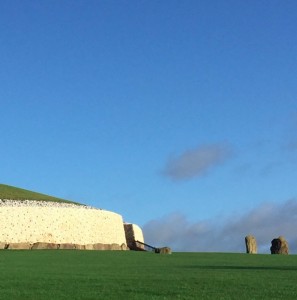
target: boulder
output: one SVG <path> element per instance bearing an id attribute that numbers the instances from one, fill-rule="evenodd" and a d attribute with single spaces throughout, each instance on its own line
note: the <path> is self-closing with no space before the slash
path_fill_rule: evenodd
<path id="1" fill-rule="evenodd" d="M 80 250 L 85 250 L 85 245 L 75 244 L 74 247 L 75 245 L 75 249 Z"/>
<path id="2" fill-rule="evenodd" d="M 124 243 L 121 245 L 121 250 L 126 251 L 126 250 L 130 250 L 128 246 Z"/>
<path id="3" fill-rule="evenodd" d="M 271 241 L 271 246 L 270 248 L 271 254 L 289 254 L 289 250 L 288 243 L 285 239 L 285 238 L 281 236 L 277 238 L 276 238 Z"/>
<path id="4" fill-rule="evenodd" d="M 54 243 L 38 242 L 37 242 L 33 244 L 31 248 L 33 250 L 38 250 L 36 249 L 40 250 L 53 249 L 58 249 L 58 245 Z"/>
<path id="5" fill-rule="evenodd" d="M 85 250 L 95 250 L 94 247 L 94 245 L 92 244 L 86 244 L 85 246 L 84 244 Z"/>
<path id="6" fill-rule="evenodd" d="M 8 244 L 4 243 L 0 243 L 0 250 L 3 249 L 7 249 L 8 248 Z"/>
<path id="7" fill-rule="evenodd" d="M 120 245 L 115 243 L 114 243 L 110 245 L 110 250 L 122 250 Z"/>
<path id="8" fill-rule="evenodd" d="M 256 254 L 257 252 L 257 245 L 255 237 L 251 235 L 249 235 L 245 237 L 246 251 L 246 253 L 252 254 Z"/>
<path id="9" fill-rule="evenodd" d="M 280 239 L 276 238 L 271 241 L 271 246 L 270 248 L 271 254 L 280 254 L 281 243 Z"/>
<path id="10" fill-rule="evenodd" d="M 167 247 L 161 247 L 163 248 L 159 248 L 159 252 L 157 253 L 164 254 L 172 254 L 172 252 L 171 248 Z"/>
<path id="11" fill-rule="evenodd" d="M 110 250 L 110 246 L 109 244 L 95 243 L 97 244 L 93 244 L 93 249 L 96 250 Z"/>
<path id="12" fill-rule="evenodd" d="M 9 244 L 7 249 L 16 250 L 30 250 L 32 246 L 32 244 L 28 243 L 11 243 Z"/>
<path id="13" fill-rule="evenodd" d="M 67 243 L 64 243 L 60 244 L 58 249 L 63 250 L 74 250 L 76 249 L 75 244 Z"/>
<path id="14" fill-rule="evenodd" d="M 289 248 L 288 243 L 284 237 L 283 236 L 279 236 L 279 240 L 281 241 L 281 248 L 280 250 L 281 254 L 289 254 Z"/>

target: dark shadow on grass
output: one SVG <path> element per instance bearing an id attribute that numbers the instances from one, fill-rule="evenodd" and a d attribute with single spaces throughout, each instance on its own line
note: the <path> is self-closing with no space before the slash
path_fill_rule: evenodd
<path id="1" fill-rule="evenodd" d="M 297 271 L 297 266 L 196 266 L 192 265 L 194 266 L 188 266 L 185 268 L 191 268 L 209 270 L 269 270 L 288 271 Z"/>

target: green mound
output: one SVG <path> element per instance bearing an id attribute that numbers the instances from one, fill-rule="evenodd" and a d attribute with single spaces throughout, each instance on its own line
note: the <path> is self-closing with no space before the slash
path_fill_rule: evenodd
<path id="1" fill-rule="evenodd" d="M 75 202 L 55 197 L 39 193 L 24 189 L 11 186 L 2 184 L 0 184 L 0 199 L 15 200 L 30 200 L 41 201 L 56 202 L 69 203 L 76 204 L 80 205 L 80 203 Z"/>

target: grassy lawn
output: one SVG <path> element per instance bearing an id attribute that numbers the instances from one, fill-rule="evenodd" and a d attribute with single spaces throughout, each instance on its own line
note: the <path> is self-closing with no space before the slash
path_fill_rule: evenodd
<path id="1" fill-rule="evenodd" d="M 0 199 L 15 200 L 39 200 L 43 201 L 60 202 L 69 203 L 80 204 L 75 202 L 43 194 L 24 189 L 11 186 L 2 184 L 0 184 Z"/>
<path id="2" fill-rule="evenodd" d="M 170 255 L 160 255 L 152 253 L 126 251 L 106 251 L 46 250 L 27 251 L 0 250 L 0 277 L 0 299 L 297 299 L 297 256 L 271 255 L 256 255 L 221 253 L 174 253 Z"/>

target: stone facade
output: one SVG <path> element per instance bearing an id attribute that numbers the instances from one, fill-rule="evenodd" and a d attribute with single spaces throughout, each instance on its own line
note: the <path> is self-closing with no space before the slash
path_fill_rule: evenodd
<path id="1" fill-rule="evenodd" d="M 36 201 L 28 201 L 0 200 L 0 246 L 3 250 L 4 245 L 10 244 L 12 248 L 17 248 L 17 244 L 26 244 L 43 243 L 64 245 L 60 248 L 71 248 L 70 244 L 84 245 L 105 244 L 111 245 L 116 243 L 121 249 L 122 244 L 127 245 L 122 216 L 116 213 L 87 206 L 63 203 Z"/>
<path id="2" fill-rule="evenodd" d="M 124 227 L 127 244 L 128 247 L 132 250 L 139 250 L 143 249 L 144 251 L 144 245 L 137 243 L 137 241 L 142 242 L 143 244 L 144 240 L 143 233 L 140 227 L 134 224 L 126 223 L 124 223 Z"/>

